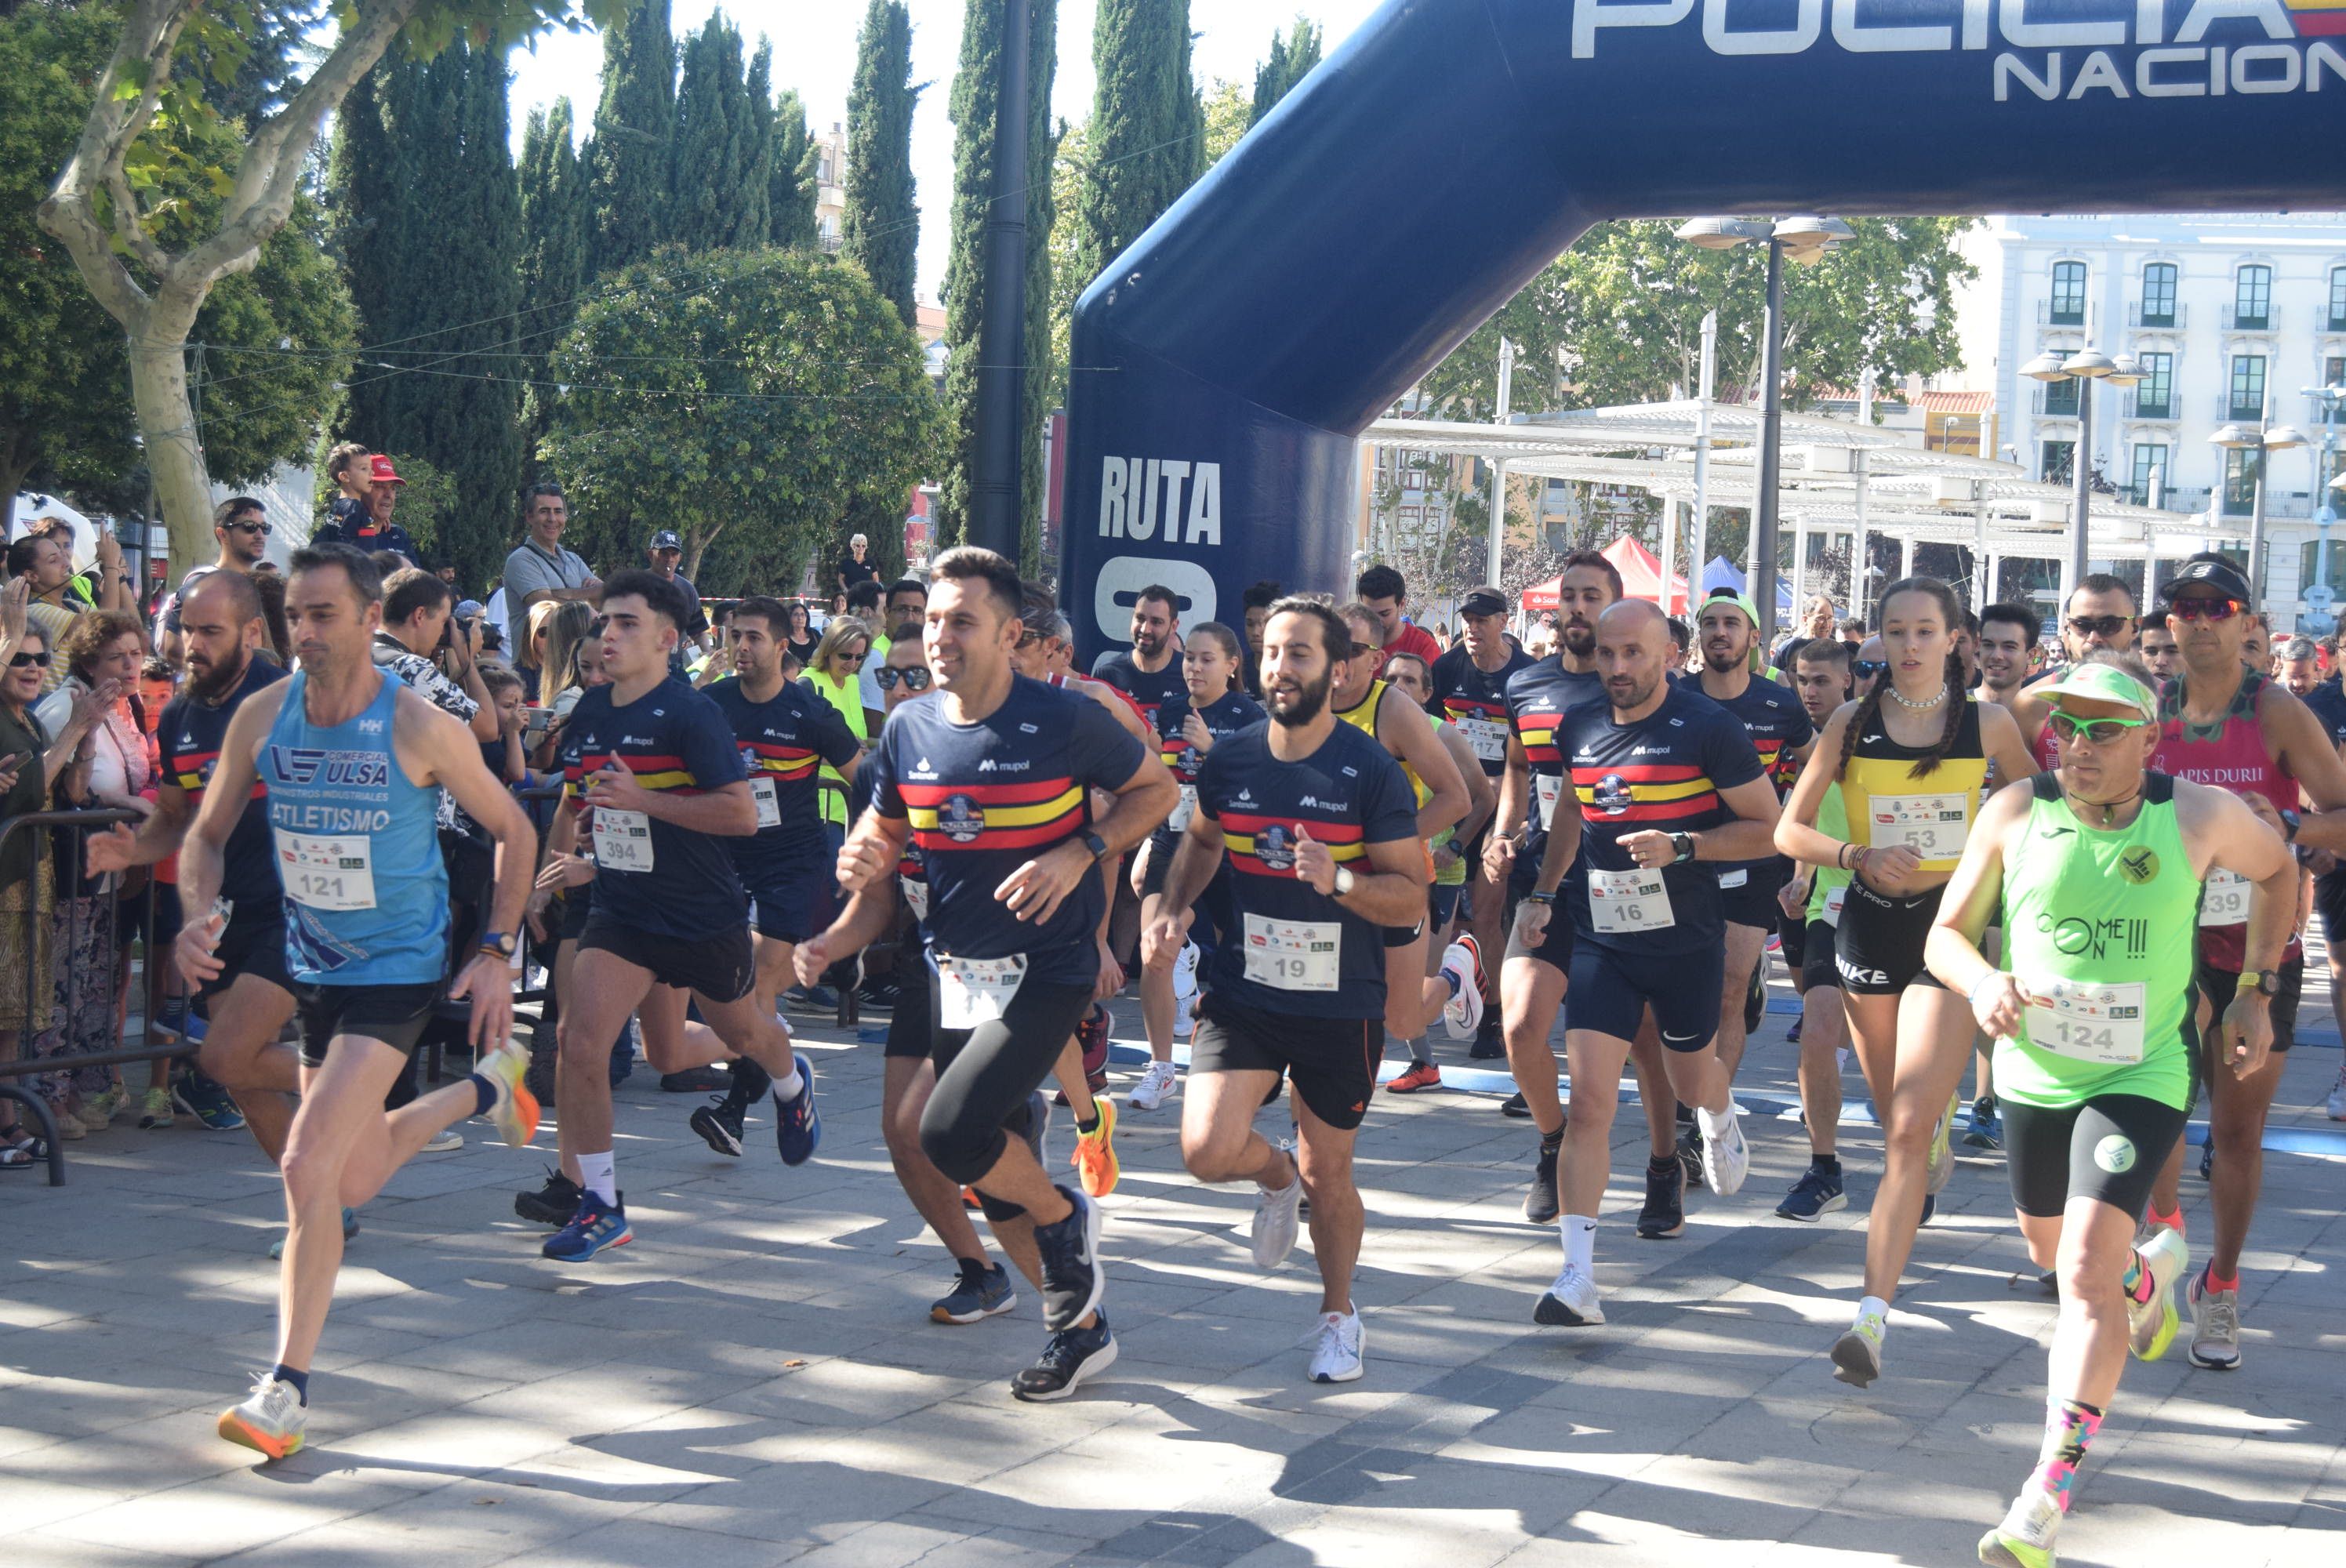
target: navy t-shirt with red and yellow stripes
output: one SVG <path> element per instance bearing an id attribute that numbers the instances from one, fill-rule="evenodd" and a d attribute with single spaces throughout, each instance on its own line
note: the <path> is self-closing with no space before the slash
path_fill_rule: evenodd
<path id="1" fill-rule="evenodd" d="M 1688 683 L 1672 686 L 1658 708 L 1634 724 L 1617 724 L 1608 702 L 1573 710 L 1556 735 L 1583 823 L 1576 871 L 1635 870 L 1636 862 L 1617 843 L 1623 836 L 1636 831 L 1698 832 L 1738 820 L 1718 792 L 1763 777 L 1760 759 L 1741 722 Z M 1611 935 L 1596 932 L 1585 875 L 1575 875 L 1566 892 L 1578 941 L 1648 954 L 1696 951 L 1717 945 L 1723 938 L 1723 909 L 1716 863 L 1688 860 L 1661 869 L 1674 919 L 1668 927 Z"/>
<path id="2" fill-rule="evenodd" d="M 287 677 L 282 667 L 255 657 L 235 690 L 217 707 L 209 706 L 184 691 L 165 708 L 157 732 L 161 779 L 186 793 L 191 811 L 199 809 L 219 759 L 233 714 L 246 698 Z M 279 918 L 282 896 L 276 853 L 267 815 L 265 784 L 256 778 L 250 796 L 224 848 L 219 894 L 260 920 Z"/>
<path id="3" fill-rule="evenodd" d="M 857 756 L 860 746 L 838 708 L 801 682 L 785 682 L 777 696 L 762 704 L 750 699 L 739 678 L 729 677 L 709 685 L 704 694 L 724 714 L 739 744 L 756 796 L 771 790 L 771 809 L 760 799 L 760 822 L 770 815 L 779 820 L 751 836 L 726 840 L 740 872 L 751 886 L 771 886 L 774 878 L 829 874 L 831 856 L 820 809 L 820 768 L 824 762 L 840 769 Z"/>
<path id="4" fill-rule="evenodd" d="M 579 804 L 589 775 L 602 771 L 614 759 L 635 775 L 637 784 L 654 793 L 699 794 L 746 779 L 741 753 L 725 713 L 705 695 L 673 676 L 625 707 L 615 706 L 612 685 L 585 691 L 568 720 L 568 740 L 576 754 L 564 768 L 568 799 Z M 593 815 L 597 865 L 595 915 L 653 935 L 696 940 L 740 928 L 748 921 L 748 901 L 726 838 L 693 831 L 653 816 L 648 818 L 650 871 L 622 869 L 603 848 L 604 834 L 619 830 L 621 815 L 599 807 Z"/>
<path id="5" fill-rule="evenodd" d="M 1709 697 L 1742 722 L 1764 770 L 1781 799 L 1788 792 L 1800 769 L 1791 754 L 1813 740 L 1816 731 L 1796 693 L 1780 684 L 1756 675 L 1749 679 L 1742 693 L 1733 699 Z M 1713 870 L 1731 882 L 1733 872 L 1739 869 L 1754 879 L 1774 878 L 1768 885 L 1770 895 L 1790 874 L 1781 857 L 1771 855 L 1751 862 L 1717 864 Z"/>
<path id="6" fill-rule="evenodd" d="M 1194 748 L 1185 734 L 1186 718 L 1195 710 L 1217 744 L 1249 727 L 1264 722 L 1266 716 L 1260 704 L 1233 686 L 1220 700 L 1196 710 L 1188 693 L 1162 704 L 1157 715 L 1159 737 L 1158 757 L 1184 789 L 1193 792 L 1205 756 Z M 1179 832 L 1186 824 L 1185 812 L 1178 805 L 1166 824 L 1151 835 L 1157 845 L 1152 853 L 1169 857 L 1177 849 Z"/>
<path id="7" fill-rule="evenodd" d="M 1506 687 L 1516 674 L 1538 662 L 1518 647 L 1510 647 L 1507 658 L 1496 671 L 1486 672 L 1475 664 L 1464 642 L 1437 657 L 1432 667 L 1433 690 L 1443 714 L 1470 744 L 1487 776 L 1495 780 L 1504 770 L 1504 737 L 1510 722 L 1505 699 Z"/>
<path id="8" fill-rule="evenodd" d="M 1215 745 L 1198 771 L 1198 810 L 1219 825 L 1225 851 L 1233 931 L 1214 947 L 1206 983 L 1209 989 L 1249 1007 L 1275 1013 L 1338 1019 L 1382 1018 L 1385 998 L 1383 929 L 1345 908 L 1296 875 L 1295 848 L 1300 831 L 1328 846 L 1336 863 L 1366 874 L 1368 844 L 1418 840 L 1415 795 L 1406 774 L 1382 744 L 1352 724 L 1337 723 L 1327 740 L 1309 759 L 1284 762 L 1270 754 L 1269 724 L 1250 728 Z M 1334 990 L 1284 989 L 1247 979 L 1247 949 L 1261 934 L 1248 929 L 1254 921 L 1333 926 L 1340 942 Z"/>
<path id="9" fill-rule="evenodd" d="M 1519 669 L 1507 682 L 1504 699 L 1507 718 L 1527 759 L 1533 797 L 1526 804 L 1527 835 L 1517 855 L 1517 866 L 1536 866 L 1545 850 L 1546 832 L 1540 806 L 1543 795 L 1552 799 L 1547 816 L 1562 808 L 1560 779 L 1564 769 L 1555 737 L 1566 714 L 1581 705 L 1595 704 L 1601 709 L 1606 699 L 1601 677 L 1593 671 L 1580 672 L 1565 669 L 1560 656 L 1552 655 Z"/>
<path id="10" fill-rule="evenodd" d="M 1028 955 L 1027 977 L 1049 984 L 1088 985 L 1097 975 L 1096 933 L 1105 898 L 1098 874 L 1086 874 L 1046 921 L 1020 921 L 994 891 L 1018 867 L 1089 829 L 1091 789 L 1116 791 L 1132 779 L 1148 755 L 1110 713 L 1089 696 L 1014 676 L 1010 693 L 995 710 L 973 725 L 954 723 L 938 691 L 914 698 L 893 710 L 866 761 L 872 808 L 884 819 L 910 821 L 913 855 L 923 868 L 930 895 L 923 927 L 932 952 L 974 960 Z"/>

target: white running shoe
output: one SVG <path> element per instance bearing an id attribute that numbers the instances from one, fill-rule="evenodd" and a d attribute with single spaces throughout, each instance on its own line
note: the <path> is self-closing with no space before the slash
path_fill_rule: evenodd
<path id="1" fill-rule="evenodd" d="M 1444 1025 L 1453 1041 L 1472 1041 L 1481 1025 L 1485 1010 L 1479 958 L 1472 936 L 1463 936 L 1445 948 L 1438 972 L 1452 981 L 1456 993 L 1442 1010 Z"/>
<path id="2" fill-rule="evenodd" d="M 1195 1021 L 1194 1009 L 1195 996 L 1177 1000 L 1174 1031 L 1177 1039 L 1194 1039 Z"/>
<path id="3" fill-rule="evenodd" d="M 1835 1380 L 1861 1388 L 1867 1387 L 1882 1374 L 1882 1341 L 1886 1331 L 1886 1321 L 1882 1318 L 1861 1313 L 1831 1350 Z"/>
<path id="4" fill-rule="evenodd" d="M 1704 1137 L 1702 1158 L 1704 1183 L 1716 1196 L 1733 1196 L 1743 1185 L 1749 1171 L 1749 1150 L 1735 1106 L 1730 1099 L 1726 1129 L 1720 1135 Z"/>
<path id="5" fill-rule="evenodd" d="M 2329 1092 L 2326 1107 L 2328 1117 L 2337 1121 L 2346 1121 L 2346 1064 L 2341 1064 L 2338 1078 Z"/>
<path id="6" fill-rule="evenodd" d="M 2018 1494 L 2001 1523 L 1983 1536 L 1977 1546 L 1979 1561 L 1992 1568 L 2051 1568 L 2055 1561 L 2055 1541 L 2064 1512 L 2055 1494 L 2032 1482 Z"/>
<path id="7" fill-rule="evenodd" d="M 1259 1186 L 1258 1206 L 1251 1225 L 1251 1245 L 1253 1259 L 1261 1269 L 1278 1268 L 1291 1250 L 1298 1236 L 1303 1188 L 1299 1171 L 1284 1188 L 1275 1190 Z"/>
<path id="8" fill-rule="evenodd" d="M 1178 1082 L 1177 1070 L 1172 1063 L 1151 1061 L 1146 1067 L 1140 1080 L 1127 1092 L 1127 1104 L 1133 1109 L 1140 1111 L 1156 1111 Z"/>
<path id="9" fill-rule="evenodd" d="M 2188 1351 L 2190 1363 L 2206 1369 L 2236 1370 L 2240 1363 L 2239 1290 L 2213 1291 L 2207 1289 L 2205 1269 L 2194 1272 L 2187 1294 L 2196 1332 Z"/>
<path id="10" fill-rule="evenodd" d="M 1196 972 L 1202 952 L 1195 942 L 1186 942 L 1174 959 L 1172 969 L 1172 993 L 1178 1003 L 1194 998 L 1198 989 Z"/>
<path id="11" fill-rule="evenodd" d="M 1545 1326 L 1602 1326 L 1606 1320 L 1599 1294 L 1592 1276 L 1567 1262 L 1535 1307 L 1535 1322 Z"/>
<path id="12" fill-rule="evenodd" d="M 419 1152 L 425 1153 L 436 1153 L 450 1152 L 464 1147 L 464 1138 L 452 1127 L 443 1130 L 426 1141 Z"/>
<path id="13" fill-rule="evenodd" d="M 220 1414 L 216 1430 L 225 1440 L 259 1451 L 273 1461 L 282 1459 L 301 1449 L 304 1442 L 307 1411 L 299 1390 L 290 1382 L 275 1379 L 270 1372 L 258 1375 L 247 1400 Z"/>
<path id="14" fill-rule="evenodd" d="M 1364 1331 L 1357 1310 L 1349 1313 L 1325 1313 L 1305 1341 L 1312 1346 L 1309 1374 L 1311 1380 L 1321 1383 L 1348 1382 L 1359 1380 L 1363 1374 Z"/>
<path id="15" fill-rule="evenodd" d="M 1933 1196 L 1943 1190 L 1952 1176 L 1953 1159 L 1950 1133 L 1953 1120 L 1959 1105 L 1959 1098 L 1951 1096 L 1946 1112 L 1935 1124 L 1928 1151 L 1926 1165 L 1926 1193 Z"/>
<path id="16" fill-rule="evenodd" d="M 2174 1300 L 2174 1285 L 2188 1263 L 2188 1248 L 2182 1237 L 2171 1228 L 2156 1227 L 2152 1236 L 2137 1248 L 2144 1266 L 2150 1272 L 2152 1288 L 2149 1300 L 2138 1303 L 2129 1298 L 2126 1305 L 2129 1322 L 2129 1349 L 2137 1359 L 2154 1362 L 2164 1356 L 2179 1329 L 2179 1315 Z"/>
<path id="17" fill-rule="evenodd" d="M 541 1117 L 541 1106 L 525 1082 L 529 1061 L 528 1050 L 510 1041 L 482 1058 L 475 1069 L 478 1075 L 487 1080 L 495 1092 L 495 1099 L 487 1114 L 508 1147 L 524 1147 L 533 1140 Z"/>

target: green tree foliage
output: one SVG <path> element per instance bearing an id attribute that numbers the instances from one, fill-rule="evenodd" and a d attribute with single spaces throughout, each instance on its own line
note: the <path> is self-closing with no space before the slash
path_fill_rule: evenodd
<path id="1" fill-rule="evenodd" d="M 938 453 L 943 428 L 915 337 L 861 273 L 805 251 L 715 251 L 691 254 L 670 249 L 622 272 L 586 305 L 556 354 L 556 373 L 569 388 L 541 453 L 571 493 L 574 548 L 604 564 L 633 560 L 644 532 L 653 525 L 676 528 L 685 540 L 685 569 L 706 593 L 774 591 L 793 585 L 809 556 L 838 538 L 842 519 L 861 504 L 897 507 Z"/>
<path id="2" fill-rule="evenodd" d="M 1094 59 L 1096 85 L 1086 149 L 1089 168 L 1076 204 L 1076 264 L 1085 287 L 1168 208 L 1203 171 L 1204 111 L 1192 80 L 1188 0 L 1099 0 L 1094 25 Z"/>
<path id="3" fill-rule="evenodd" d="M 767 94 L 761 85 L 754 104 L 744 69 L 742 35 L 719 12 L 685 46 L 670 146 L 668 237 L 689 249 L 739 249 L 763 246 L 769 238 Z"/>
<path id="4" fill-rule="evenodd" d="M 802 102 L 795 89 L 782 91 L 773 107 L 768 181 L 770 243 L 779 248 L 815 247 L 819 237 L 817 212 L 820 148 L 811 140 Z"/>
<path id="5" fill-rule="evenodd" d="M 648 254 L 668 237 L 668 184 L 676 108 L 676 52 L 671 25 L 671 0 L 633 0 L 623 24 L 605 26 L 600 101 L 586 157 L 588 184 L 590 276 L 614 271 Z"/>
<path id="6" fill-rule="evenodd" d="M 855 71 L 848 103 L 848 140 L 842 250 L 895 306 L 907 327 L 914 324 L 918 216 L 911 159 L 912 122 L 920 89 L 911 81 L 911 22 L 903 0 L 871 0 L 861 32 Z"/>
<path id="7" fill-rule="evenodd" d="M 535 361 L 515 349 L 524 266 L 531 260 L 522 224 L 520 188 L 508 153 L 508 77 L 503 50 L 458 43 L 423 63 L 403 56 L 382 64 L 348 102 L 332 168 L 342 253 L 350 264 L 352 293 L 372 358 L 393 371 L 353 378 L 342 433 L 395 458 L 422 456 L 455 480 L 456 499 L 440 531 L 440 545 L 470 580 L 484 580 L 509 545 L 522 457 L 521 392 Z"/>
<path id="8" fill-rule="evenodd" d="M 1248 127 L 1261 121 L 1288 92 L 1319 64 L 1322 56 L 1322 37 L 1319 26 L 1299 15 L 1286 36 L 1274 35 L 1269 56 L 1257 69 Z"/>
<path id="9" fill-rule="evenodd" d="M 1055 136 L 1051 183 L 1053 220 L 1049 236 L 1052 281 L 1048 298 L 1050 389 L 1046 406 L 1063 406 L 1066 401 L 1071 344 L 1071 321 L 1074 305 L 1095 274 L 1085 270 L 1079 251 L 1081 238 L 1080 203 L 1093 169 L 1090 153 L 1090 121 L 1059 122 Z"/>
<path id="10" fill-rule="evenodd" d="M 953 446 L 941 484 L 936 535 L 941 545 L 960 543 L 967 534 L 975 449 L 980 333 L 985 300 L 984 231 L 992 206 L 1003 39 L 1002 7 L 991 0 L 968 0 L 949 113 L 956 129 L 951 249 L 944 287 L 948 356 L 944 388 Z M 1048 109 L 1056 66 L 1056 0 L 1037 0 L 1031 9 L 1028 83 L 1025 326 L 1021 401 L 1022 463 L 1021 560 L 1029 573 L 1038 568 L 1044 483 L 1042 430 L 1051 392 L 1053 179 L 1054 156 Z"/>
<path id="11" fill-rule="evenodd" d="M 569 326 L 586 282 L 587 207 L 585 168 L 574 145 L 571 104 L 565 97 L 546 110 L 532 108 L 525 130 L 519 174 L 522 238 L 519 274 L 522 313 L 511 325 L 515 345 L 530 356 L 515 362 L 525 370 L 525 415 L 532 446 L 545 426 L 545 409 L 552 392 L 546 369 L 552 347 Z"/>
<path id="12" fill-rule="evenodd" d="M 1217 80 L 1204 93 L 1201 98 L 1203 164 L 1209 169 L 1219 161 L 1250 128 L 1249 100 L 1241 86 L 1229 80 Z"/>

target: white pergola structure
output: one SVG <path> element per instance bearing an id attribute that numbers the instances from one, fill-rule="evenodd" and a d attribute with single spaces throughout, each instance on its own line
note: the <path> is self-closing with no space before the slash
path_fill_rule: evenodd
<path id="1" fill-rule="evenodd" d="M 1804 596 L 1809 538 L 1850 536 L 1853 562 L 1866 559 L 1865 543 L 1877 534 L 1899 540 L 1908 574 L 1918 543 L 1952 544 L 1973 551 L 1974 608 L 1983 605 L 2004 559 L 2067 559 L 2074 503 L 2069 486 L 2036 482 L 2014 463 L 1907 446 L 1898 432 L 1789 411 L 1783 414 L 1780 513 L 1795 543 L 1790 584 L 1796 605 Z M 1756 499 L 1760 419 L 1757 409 L 1687 400 L 1558 412 L 1494 424 L 1396 418 L 1377 421 L 1360 439 L 1370 446 L 1437 452 L 1504 463 L 1507 473 L 1633 488 L 1693 511 L 1689 554 L 1707 560 L 1699 541 L 1703 505 L 1750 509 Z M 2091 555 L 2096 560 L 2143 559 L 2146 586 L 2156 578 L 2155 562 L 2246 539 L 2246 530 L 2200 514 L 2170 512 L 2096 495 L 2091 513 Z M 1665 531 L 1664 573 L 1682 571 Z M 1852 609 L 1866 613 L 1865 585 L 1860 584 Z"/>

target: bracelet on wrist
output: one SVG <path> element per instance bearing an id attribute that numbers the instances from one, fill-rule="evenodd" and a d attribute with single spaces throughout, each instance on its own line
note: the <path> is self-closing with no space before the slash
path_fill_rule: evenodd
<path id="1" fill-rule="evenodd" d="M 1992 969 L 1976 980 L 1966 994 L 1967 1004 L 1976 1008 L 1976 998 L 1980 990 L 2000 978 L 2003 972 L 1999 970 Z"/>

